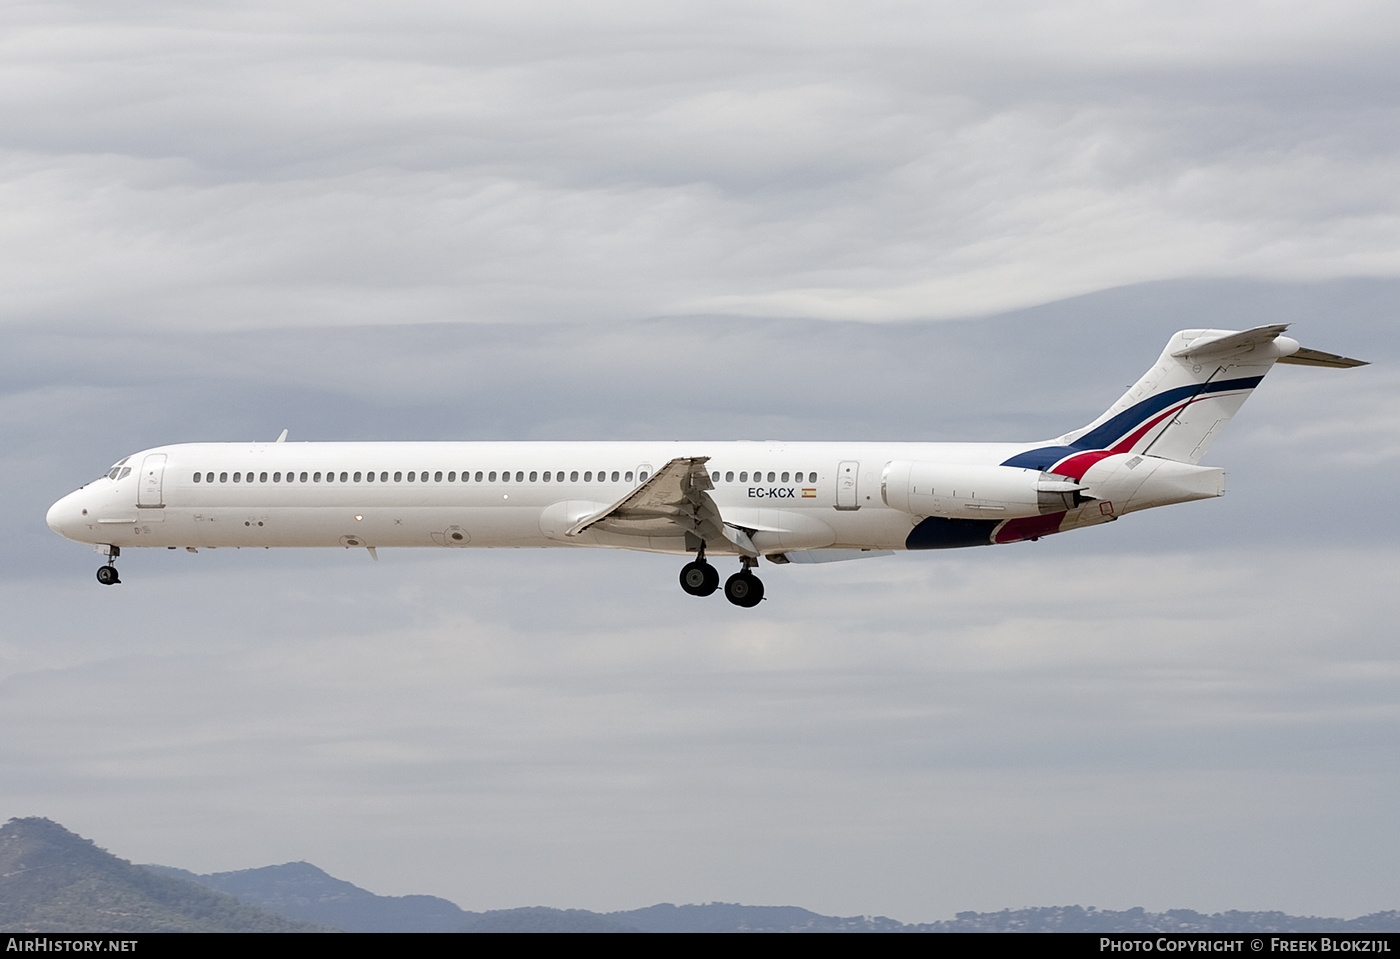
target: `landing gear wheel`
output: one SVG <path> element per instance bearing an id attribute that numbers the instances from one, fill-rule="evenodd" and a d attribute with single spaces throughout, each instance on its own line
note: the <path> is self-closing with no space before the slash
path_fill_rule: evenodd
<path id="1" fill-rule="evenodd" d="M 680 583 L 683 590 L 689 594 L 697 596 L 707 596 L 713 594 L 719 586 L 719 573 L 713 566 L 706 562 L 700 561 L 693 561 L 683 567 L 680 574 Z"/>
<path id="2" fill-rule="evenodd" d="M 727 599 L 735 605 L 744 608 L 751 608 L 756 606 L 763 600 L 764 588 L 760 579 L 745 569 L 729 578 L 725 585 L 725 594 Z"/>
<path id="3" fill-rule="evenodd" d="M 114 585 L 120 582 L 117 569 L 109 564 L 98 568 L 96 575 L 97 580 L 104 585 Z"/>

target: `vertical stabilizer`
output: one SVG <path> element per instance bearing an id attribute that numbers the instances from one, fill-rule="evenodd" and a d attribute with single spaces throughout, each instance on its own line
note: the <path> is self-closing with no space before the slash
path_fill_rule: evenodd
<path id="1" fill-rule="evenodd" d="M 1189 464 L 1199 463 L 1222 428 L 1236 412 L 1275 362 L 1300 350 L 1299 343 L 1283 335 L 1286 325 L 1269 325 L 1245 331 L 1189 330 L 1175 333 L 1153 367 L 1094 423 L 1060 437 L 1059 444 L 1083 450 L 1146 454 Z"/>

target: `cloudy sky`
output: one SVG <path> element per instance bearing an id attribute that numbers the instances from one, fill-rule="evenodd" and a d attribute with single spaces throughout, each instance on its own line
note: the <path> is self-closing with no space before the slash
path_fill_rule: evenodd
<path id="1" fill-rule="evenodd" d="M 1383 3 L 536 4 L 12 4 L 0 9 L 0 444 L 14 512 L 0 569 L 0 816 L 48 815 L 124 857 L 214 872 L 303 858 L 381 894 L 442 894 L 470 910 L 536 904 L 597 909 L 721 899 L 922 921 L 1022 905 L 1282 910 L 1348 916 L 1400 906 L 1400 660 L 1392 472 L 1400 459 L 1400 389 L 1393 321 L 1400 284 L 1400 10 Z M 1134 380 L 1176 328 L 1285 321 L 1306 345 L 1374 360 L 1362 371 L 1277 370 L 1211 454 L 1229 473 L 1230 495 L 1035 544 L 768 572 L 768 602 L 751 612 L 681 594 L 673 558 L 615 552 L 285 553 L 130 553 L 118 589 L 95 584 L 96 557 L 43 526 L 47 504 L 132 451 L 180 440 L 292 439 L 1038 439 L 1088 422 Z"/>

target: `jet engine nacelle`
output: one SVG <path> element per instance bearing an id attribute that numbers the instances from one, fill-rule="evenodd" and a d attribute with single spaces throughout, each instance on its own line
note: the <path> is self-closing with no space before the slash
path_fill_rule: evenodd
<path id="1" fill-rule="evenodd" d="M 995 465 L 952 464 L 920 461 L 891 461 L 884 469 L 881 492 L 886 506 L 923 517 L 933 516 L 974 519 L 1011 519 L 1066 511 L 1084 502 L 1081 484 L 1033 469 Z"/>

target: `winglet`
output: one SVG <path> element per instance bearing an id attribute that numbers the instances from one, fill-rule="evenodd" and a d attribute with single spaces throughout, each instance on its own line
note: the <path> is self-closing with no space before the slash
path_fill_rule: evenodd
<path id="1" fill-rule="evenodd" d="M 288 429 L 284 429 L 281 433 L 278 438 L 275 442 L 279 444 L 285 442 L 288 435 Z"/>

